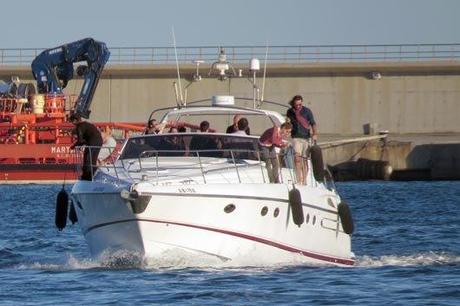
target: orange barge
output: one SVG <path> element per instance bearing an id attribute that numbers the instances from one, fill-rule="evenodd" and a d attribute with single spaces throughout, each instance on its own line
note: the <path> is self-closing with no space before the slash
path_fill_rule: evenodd
<path id="1" fill-rule="evenodd" d="M 69 149 L 73 141 L 72 135 L 73 125 L 67 121 L 69 111 L 74 104 L 75 98 L 62 95 L 49 95 L 35 94 L 26 98 L 0 97 L 0 183 L 50 183 L 77 180 L 81 163 L 80 153 Z M 124 139 L 129 133 L 143 131 L 145 127 L 143 123 L 98 122 L 94 124 L 100 128 L 111 127 L 120 140 Z"/>

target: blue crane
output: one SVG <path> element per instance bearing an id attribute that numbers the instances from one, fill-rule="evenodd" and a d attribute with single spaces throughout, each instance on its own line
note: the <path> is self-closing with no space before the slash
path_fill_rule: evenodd
<path id="1" fill-rule="evenodd" d="M 90 38 L 80 40 L 45 50 L 38 55 L 32 62 L 32 69 L 33 75 L 37 83 L 38 92 L 44 94 L 62 94 L 62 92 L 74 75 L 74 63 L 86 61 L 86 65 L 81 65 L 76 68 L 77 75 L 84 78 L 84 82 L 81 90 L 74 107 L 74 112 L 85 118 L 89 118 L 91 102 L 103 69 L 109 58 L 110 54 L 105 43 Z"/>

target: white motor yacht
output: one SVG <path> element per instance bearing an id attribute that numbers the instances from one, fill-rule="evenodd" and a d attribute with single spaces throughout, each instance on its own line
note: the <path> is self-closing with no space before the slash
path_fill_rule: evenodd
<path id="1" fill-rule="evenodd" d="M 204 102 L 197 106 L 192 103 L 163 111 L 162 121 L 165 125 L 189 127 L 185 133 L 165 133 L 133 136 L 126 141 L 113 163 L 99 167 L 92 181 L 79 181 L 73 186 L 71 197 L 83 234 L 93 256 L 122 250 L 139 254 L 147 258 L 157 258 L 176 250 L 186 251 L 196 255 L 211 256 L 226 261 L 249 257 L 263 262 L 280 263 L 303 260 L 309 263 L 349 266 L 354 264 L 354 256 L 351 249 L 351 237 L 353 225 L 349 208 L 341 199 L 323 166 L 320 152 L 307 160 L 309 170 L 306 184 L 298 184 L 289 154 L 280 152 L 279 184 L 270 182 L 266 166 L 259 153 L 258 135 L 266 128 L 274 125 L 279 126 L 284 122 L 284 116 L 273 110 L 265 110 L 260 107 L 236 107 L 231 96 L 216 96 L 211 103 Z M 253 135 L 225 134 L 225 127 L 235 114 L 250 119 Z M 215 131 L 202 133 L 194 131 L 203 117 L 209 121 Z"/>

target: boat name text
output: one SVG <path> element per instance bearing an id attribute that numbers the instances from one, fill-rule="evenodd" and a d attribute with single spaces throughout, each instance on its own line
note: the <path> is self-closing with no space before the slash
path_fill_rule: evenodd
<path id="1" fill-rule="evenodd" d="M 68 146 L 52 146 L 51 149 L 51 153 L 54 154 L 60 154 L 64 153 L 66 154 L 71 153 L 70 147 Z"/>
<path id="2" fill-rule="evenodd" d="M 190 188 L 189 187 L 185 188 L 178 188 L 178 192 L 181 193 L 196 193 L 196 190 L 194 188 Z"/>

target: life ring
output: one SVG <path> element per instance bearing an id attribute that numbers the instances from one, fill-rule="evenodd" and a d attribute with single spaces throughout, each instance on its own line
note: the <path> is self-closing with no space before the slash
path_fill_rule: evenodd
<path id="1" fill-rule="evenodd" d="M 300 226 L 304 221 L 304 215 L 302 205 L 301 195 L 299 191 L 299 190 L 294 187 L 293 189 L 289 191 L 289 202 L 291 209 L 294 223 L 300 227 Z"/>
<path id="2" fill-rule="evenodd" d="M 324 175 L 324 166 L 322 152 L 321 148 L 317 145 L 313 145 L 310 149 L 311 162 L 312 162 L 314 178 L 318 181 L 323 181 Z"/>
<path id="3" fill-rule="evenodd" d="M 338 206 L 338 214 L 340 218 L 343 230 L 346 234 L 352 234 L 354 230 L 353 218 L 352 217 L 351 210 L 346 202 L 341 202 Z"/>
<path id="4" fill-rule="evenodd" d="M 56 201 L 55 222 L 55 224 L 59 231 L 62 231 L 65 227 L 67 222 L 68 208 L 68 195 L 64 188 L 63 187 L 59 193 L 58 193 Z"/>

